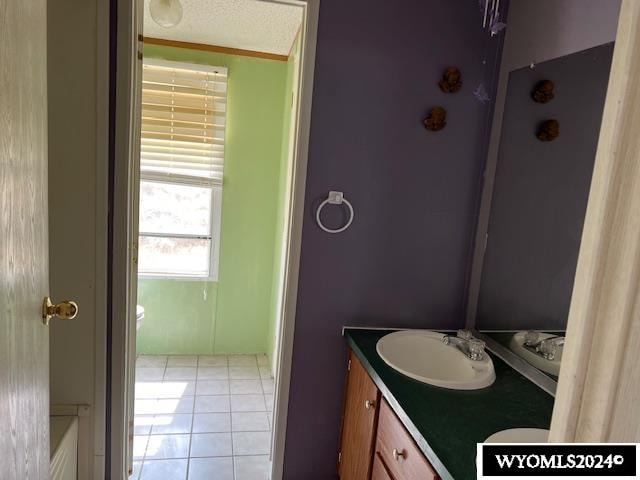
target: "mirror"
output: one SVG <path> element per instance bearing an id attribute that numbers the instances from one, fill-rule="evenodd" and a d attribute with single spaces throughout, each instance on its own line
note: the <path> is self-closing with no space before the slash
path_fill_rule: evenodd
<path id="1" fill-rule="evenodd" d="M 613 52 L 613 42 L 510 72 L 508 81 L 481 276 L 477 291 L 476 329 L 492 337 L 539 369 L 553 376 L 558 374 L 581 238 Z"/>

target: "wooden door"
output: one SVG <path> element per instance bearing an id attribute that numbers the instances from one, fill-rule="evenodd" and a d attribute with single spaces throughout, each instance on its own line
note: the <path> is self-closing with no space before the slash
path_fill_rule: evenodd
<path id="1" fill-rule="evenodd" d="M 380 396 L 379 391 L 355 355 L 350 351 L 347 385 L 343 418 L 341 446 L 339 458 L 339 475 L 341 480 L 368 480 L 370 476 L 377 418 L 377 413 Z"/>
<path id="2" fill-rule="evenodd" d="M 1 0 L 0 6 L 0 478 L 4 480 L 44 480 L 49 478 L 49 331 L 42 321 L 41 314 L 43 298 L 48 295 L 47 131 L 47 100 L 46 77 L 47 60 L 46 25 L 46 0 L 31 0 L 27 1 Z"/>

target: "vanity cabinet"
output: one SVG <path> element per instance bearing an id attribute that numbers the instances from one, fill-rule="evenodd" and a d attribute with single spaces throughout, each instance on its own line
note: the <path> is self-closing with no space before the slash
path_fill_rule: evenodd
<path id="1" fill-rule="evenodd" d="M 436 480 L 438 476 L 394 413 L 386 401 L 382 400 L 379 416 L 375 449 L 376 460 L 379 459 L 384 469 L 392 480 Z"/>
<path id="2" fill-rule="evenodd" d="M 379 391 L 354 353 L 350 351 L 346 388 L 338 469 L 340 480 L 438 480 L 438 476 L 386 401 L 382 399 Z"/>
<path id="3" fill-rule="evenodd" d="M 374 457 L 371 480 L 394 480 L 380 456 L 377 452 Z"/>
<path id="4" fill-rule="evenodd" d="M 342 433 L 338 471 L 341 480 L 366 480 L 370 478 L 380 395 L 379 391 L 356 356 L 350 351 L 342 429 Z"/>

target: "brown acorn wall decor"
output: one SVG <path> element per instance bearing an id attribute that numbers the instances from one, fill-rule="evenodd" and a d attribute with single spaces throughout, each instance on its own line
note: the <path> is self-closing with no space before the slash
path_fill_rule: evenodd
<path id="1" fill-rule="evenodd" d="M 430 131 L 438 131 L 443 129 L 446 125 L 446 118 L 447 112 L 443 107 L 437 106 L 432 108 L 427 116 L 423 121 L 425 128 Z"/>
<path id="2" fill-rule="evenodd" d="M 462 86 L 461 73 L 459 69 L 455 67 L 448 67 L 443 73 L 442 78 L 439 83 L 439 86 L 442 91 L 446 93 L 454 93 L 460 90 Z"/>
<path id="3" fill-rule="evenodd" d="M 538 128 L 537 134 L 537 138 L 541 141 L 553 141 L 558 137 L 560 133 L 559 126 L 559 122 L 555 119 L 550 119 L 541 123 Z"/>
<path id="4" fill-rule="evenodd" d="M 547 80 L 543 80 L 537 83 L 531 95 L 533 99 L 536 103 L 547 103 L 553 99 L 555 95 L 554 90 L 555 86 L 553 81 Z"/>

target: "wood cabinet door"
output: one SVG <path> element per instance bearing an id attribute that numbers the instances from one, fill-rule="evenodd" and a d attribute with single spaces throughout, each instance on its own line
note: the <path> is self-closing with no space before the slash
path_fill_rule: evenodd
<path id="1" fill-rule="evenodd" d="M 341 480 L 369 480 L 370 477 L 380 395 L 379 391 L 355 355 L 350 351 L 348 375 L 343 418 L 341 445 L 339 460 L 339 475 Z"/>
<path id="2" fill-rule="evenodd" d="M 374 457 L 371 480 L 395 480 L 391 475 L 379 454 L 375 453 Z"/>
<path id="3" fill-rule="evenodd" d="M 396 480 L 435 480 L 439 478 L 411 437 L 384 399 L 381 404 L 378 424 L 376 445 L 375 449 L 376 453 L 387 467 L 392 478 Z"/>

